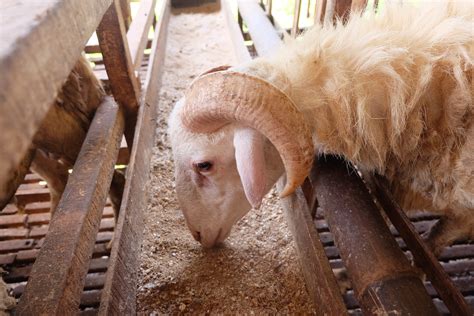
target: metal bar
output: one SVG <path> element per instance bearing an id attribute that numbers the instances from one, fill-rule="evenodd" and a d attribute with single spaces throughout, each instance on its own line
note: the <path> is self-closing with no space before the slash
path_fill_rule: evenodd
<path id="1" fill-rule="evenodd" d="M 250 54 L 247 48 L 244 43 L 244 39 L 241 31 L 239 27 L 238 22 L 236 22 L 231 9 L 228 1 L 223 1 L 223 9 L 225 13 L 226 20 L 232 43 L 234 47 L 234 52 L 238 62 L 245 62 L 251 60 Z"/>
<path id="2" fill-rule="evenodd" d="M 398 204 L 391 195 L 387 187 L 383 178 L 379 176 L 374 176 L 369 181 L 374 184 L 371 186 L 377 199 L 381 204 L 387 215 L 406 243 L 412 254 L 418 266 L 422 268 L 446 305 L 453 315 L 472 315 L 472 311 L 463 296 L 453 283 L 437 259 L 425 244 L 409 219 Z"/>
<path id="3" fill-rule="evenodd" d="M 368 314 L 389 314 L 394 311 L 403 315 L 437 315 L 438 313 L 417 272 L 411 265 L 392 236 L 389 229 L 356 171 L 344 160 L 328 156 L 317 159 L 311 175 L 311 179 L 316 191 L 318 203 L 323 210 L 330 229 L 353 284 L 356 295 L 364 312 Z"/>
<path id="4" fill-rule="evenodd" d="M 119 216 L 115 231 L 114 243 L 112 247 L 110 262 L 101 300 L 99 315 L 136 315 L 136 292 L 138 276 L 139 257 L 143 226 L 143 214 L 146 207 L 147 197 L 146 182 L 149 176 L 149 167 L 154 139 L 154 135 L 156 124 L 157 107 L 166 42 L 167 30 L 170 12 L 170 1 L 162 1 L 160 11 L 158 23 L 156 27 L 144 89 L 145 93 L 144 100 L 140 107 L 136 129 L 134 143 L 131 154 L 130 162 L 127 169 L 127 181 L 125 187 Z"/>
<path id="5" fill-rule="evenodd" d="M 63 0 L 53 1 L 15 2 L 14 6 L 11 1 L 0 1 L 0 36 L 1 40 L 0 51 L 0 106 L 2 113 L 0 117 L 0 153 L 0 190 L 4 190 L 10 174 L 15 170 L 26 153 L 33 137 L 57 95 L 57 93 L 80 56 L 82 50 L 99 23 L 112 0 Z"/>
<path id="6" fill-rule="evenodd" d="M 106 97 L 96 112 L 83 146 L 78 157 L 54 216 L 51 221 L 46 239 L 34 265 L 24 293 L 16 310 L 17 315 L 65 315 L 76 314 L 79 306 L 79 302 L 88 268 L 88 262 L 91 258 L 103 210 L 107 197 L 124 127 L 123 113 L 111 97 Z"/>
<path id="7" fill-rule="evenodd" d="M 295 0 L 295 6 L 294 10 L 293 23 L 292 27 L 291 34 L 292 37 L 296 37 L 298 33 L 299 29 L 299 22 L 301 10 L 301 0 Z"/>
<path id="8" fill-rule="evenodd" d="M 281 45 L 281 41 L 276 31 L 263 10 L 256 1 L 248 0 L 239 0 L 238 5 L 239 11 L 249 30 L 256 49 L 259 56 L 265 56 L 270 54 L 276 50 Z"/>
<path id="9" fill-rule="evenodd" d="M 317 1 L 315 7 L 314 24 L 323 23 L 324 21 L 326 10 L 327 0 L 315 0 Z"/>

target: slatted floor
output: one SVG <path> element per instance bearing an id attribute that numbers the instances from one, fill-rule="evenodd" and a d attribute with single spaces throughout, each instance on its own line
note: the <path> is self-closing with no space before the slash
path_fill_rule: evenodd
<path id="1" fill-rule="evenodd" d="M 32 266 L 43 243 L 51 216 L 49 210 L 50 205 L 48 189 L 40 177 L 35 174 L 28 174 L 16 194 L 19 203 L 26 205 L 24 209 L 19 209 L 11 204 L 0 213 L 0 264 L 7 273 L 4 277 L 5 282 L 11 285 L 15 297 L 19 298 L 23 292 Z M 107 246 L 113 235 L 114 223 L 112 206 L 108 203 L 104 209 L 99 232 L 97 236 L 93 257 L 90 264 L 83 295 L 81 299 L 81 309 L 97 308 L 100 301 L 101 289 L 104 283 L 109 257 Z"/>
<path id="2" fill-rule="evenodd" d="M 466 241 L 467 242 L 459 242 L 445 249 L 439 258 L 442 266 L 449 275 L 455 284 L 460 290 L 474 311 L 474 243 Z M 333 237 L 319 209 L 315 221 L 316 227 L 320 235 L 321 240 L 324 246 L 326 254 L 330 260 L 331 268 L 343 268 L 344 264 L 339 256 L 338 248 L 334 245 Z M 421 234 L 428 230 L 437 219 L 436 217 L 420 213 L 411 217 L 412 221 L 418 232 Z M 344 300 L 348 309 L 350 314 L 357 315 L 361 314 L 360 308 L 353 291 L 349 290 L 344 296 Z M 449 313 L 446 307 L 429 281 L 424 283 L 427 290 L 441 314 L 448 315 Z M 400 246 L 411 261 L 412 257 L 410 252 L 394 227 L 391 227 L 391 231 Z"/>

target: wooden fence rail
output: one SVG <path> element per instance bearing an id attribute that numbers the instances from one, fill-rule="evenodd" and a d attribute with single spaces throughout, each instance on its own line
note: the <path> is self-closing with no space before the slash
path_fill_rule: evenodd
<path id="1" fill-rule="evenodd" d="M 107 197 L 124 127 L 124 120 L 123 113 L 111 97 L 106 97 L 96 113 L 86 138 L 64 192 L 54 216 L 51 221 L 49 230 L 42 248 L 36 260 L 27 285 L 16 311 L 17 315 L 67 315 L 75 313 L 79 305 L 79 301 L 82 291 L 89 261 L 91 257 L 103 210 Z"/>

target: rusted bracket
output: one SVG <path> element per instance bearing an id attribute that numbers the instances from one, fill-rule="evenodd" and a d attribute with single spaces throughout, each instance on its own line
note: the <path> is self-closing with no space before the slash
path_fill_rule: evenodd
<path id="1" fill-rule="evenodd" d="M 96 237 L 99 227 L 103 209 L 105 205 L 124 128 L 124 118 L 121 110 L 111 97 L 106 97 L 98 109 L 95 115 L 74 167 L 74 171 L 70 176 L 66 187 L 50 225 L 44 244 L 35 262 L 27 285 L 15 313 L 21 315 L 67 315 L 76 314 L 79 306 L 79 302 L 88 268 L 87 262 L 91 259 Z"/>
<path id="2" fill-rule="evenodd" d="M 453 283 L 442 267 L 437 259 L 429 249 L 422 239 L 405 213 L 391 195 L 385 180 L 382 176 L 377 175 L 365 180 L 372 184 L 370 187 L 387 215 L 406 243 L 412 254 L 417 264 L 426 274 L 440 296 L 450 311 L 455 315 L 472 315 L 473 311 L 469 306 L 460 292 Z"/>

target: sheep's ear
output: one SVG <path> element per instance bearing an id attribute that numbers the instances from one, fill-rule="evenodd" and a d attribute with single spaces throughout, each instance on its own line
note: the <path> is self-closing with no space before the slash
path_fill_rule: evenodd
<path id="1" fill-rule="evenodd" d="M 266 181 L 265 172 L 264 139 L 262 135 L 253 129 L 249 128 L 239 128 L 235 130 L 234 138 L 235 156 L 237 168 L 246 196 L 252 207 L 257 208 L 259 207 L 265 194 Z"/>

